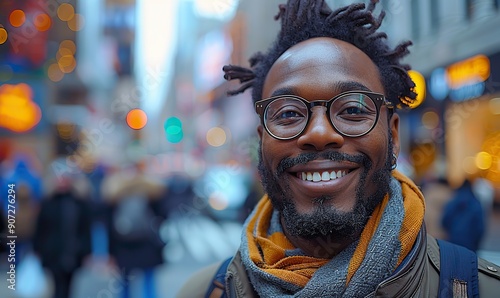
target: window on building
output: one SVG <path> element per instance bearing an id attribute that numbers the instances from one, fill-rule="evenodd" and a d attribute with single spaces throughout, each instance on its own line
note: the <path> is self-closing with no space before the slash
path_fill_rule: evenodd
<path id="1" fill-rule="evenodd" d="M 411 20 L 412 36 L 414 40 L 418 40 L 420 36 L 420 6 L 419 8 L 420 1 L 418 0 L 411 0 Z"/>

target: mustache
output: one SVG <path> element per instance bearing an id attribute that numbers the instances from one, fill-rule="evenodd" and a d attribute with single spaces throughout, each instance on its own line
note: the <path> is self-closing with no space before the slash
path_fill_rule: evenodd
<path id="1" fill-rule="evenodd" d="M 300 164 L 304 164 L 311 161 L 318 159 L 329 159 L 333 161 L 347 161 L 363 166 L 367 169 L 371 169 L 371 162 L 367 156 L 362 154 L 352 155 L 335 151 L 328 151 L 324 152 L 314 152 L 302 153 L 295 157 L 287 157 L 282 159 L 279 163 L 277 169 L 277 174 L 278 176 L 284 173 L 288 169 L 296 165 Z"/>

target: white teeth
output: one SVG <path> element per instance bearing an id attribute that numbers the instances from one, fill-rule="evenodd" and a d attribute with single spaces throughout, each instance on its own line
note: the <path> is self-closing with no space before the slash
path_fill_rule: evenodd
<path id="1" fill-rule="evenodd" d="M 316 182 L 321 181 L 321 176 L 318 172 L 314 172 L 313 175 L 313 182 Z"/>
<path id="2" fill-rule="evenodd" d="M 341 177 L 345 176 L 347 172 L 339 170 L 340 171 L 330 171 L 332 172 L 325 171 L 321 173 L 317 172 L 301 172 L 299 176 L 300 177 L 305 181 L 314 181 L 312 182 L 327 181 L 334 180 Z"/>

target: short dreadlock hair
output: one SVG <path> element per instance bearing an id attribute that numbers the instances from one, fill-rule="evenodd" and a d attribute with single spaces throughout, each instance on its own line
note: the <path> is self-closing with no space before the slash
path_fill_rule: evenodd
<path id="1" fill-rule="evenodd" d="M 317 37 L 330 37 L 350 43 L 364 52 L 377 65 L 386 94 L 386 98 L 399 108 L 405 108 L 412 104 L 416 97 L 414 90 L 415 84 L 408 75 L 409 65 L 401 64 L 400 60 L 409 53 L 408 48 L 412 43 L 408 41 L 402 42 L 393 49 L 388 46 L 386 32 L 376 32 L 380 26 L 385 15 L 383 9 L 377 17 L 373 13 L 378 0 L 371 0 L 367 7 L 362 3 L 352 4 L 334 11 L 322 0 L 288 0 L 288 3 L 279 5 L 279 13 L 275 16 L 275 20 L 281 19 L 281 29 L 275 41 L 266 53 L 258 52 L 249 59 L 251 69 L 233 65 L 227 65 L 222 68 L 225 73 L 224 78 L 228 80 L 238 79 L 242 85 L 237 89 L 228 92 L 229 96 L 244 92 L 247 88 L 253 88 L 252 97 L 254 102 L 262 98 L 262 91 L 265 78 L 274 62 L 289 48 L 303 41 Z"/>

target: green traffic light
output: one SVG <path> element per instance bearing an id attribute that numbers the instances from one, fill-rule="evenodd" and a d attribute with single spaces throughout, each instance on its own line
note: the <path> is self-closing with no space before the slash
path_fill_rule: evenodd
<path id="1" fill-rule="evenodd" d="M 179 143 L 183 138 L 183 136 L 182 123 L 180 119 L 176 117 L 169 117 L 171 118 L 167 118 L 164 124 L 164 127 L 167 140 L 168 141 L 172 143 Z"/>

